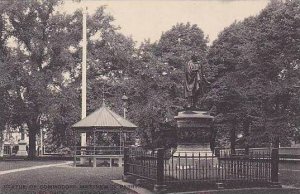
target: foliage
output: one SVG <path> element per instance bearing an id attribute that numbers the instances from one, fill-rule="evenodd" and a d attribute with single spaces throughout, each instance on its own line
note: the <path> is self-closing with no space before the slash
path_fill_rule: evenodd
<path id="1" fill-rule="evenodd" d="M 170 133 L 167 131 L 175 131 L 176 125 L 173 119 L 177 112 L 183 109 L 186 103 L 184 99 L 183 91 L 184 73 L 184 66 L 190 59 L 192 54 L 196 55 L 201 62 L 205 65 L 205 57 L 207 50 L 207 41 L 201 29 L 195 25 L 181 23 L 174 26 L 168 31 L 163 33 L 159 41 L 153 44 L 147 41 L 142 44 L 138 50 L 138 59 L 135 68 L 136 76 L 134 76 L 129 95 L 133 99 L 132 106 L 132 117 L 138 124 L 140 128 L 138 133 L 142 139 L 142 145 L 152 147 L 159 147 L 163 146 L 168 147 L 176 145 L 176 135 L 172 137 L 167 137 L 163 135 Z"/>
<path id="2" fill-rule="evenodd" d="M 229 126 L 237 122 L 239 129 L 244 135 L 244 146 L 257 144 L 256 146 L 264 142 L 272 142 L 279 136 L 282 143 L 286 142 L 292 128 L 295 125 L 294 120 L 299 117 L 299 104 L 297 98 L 299 92 L 293 87 L 299 83 L 299 55 L 296 54 L 299 43 L 299 33 L 296 29 L 299 22 L 298 14 L 299 8 L 299 2 L 295 1 L 290 1 L 284 4 L 280 2 L 273 1 L 258 16 L 248 18 L 241 22 L 235 23 L 223 31 L 219 36 L 210 49 L 208 56 L 209 63 L 213 66 L 213 72 L 215 72 L 215 80 L 211 91 L 208 95 L 212 104 L 216 106 L 219 122 L 224 123 Z M 226 120 L 229 115 L 234 115 L 234 120 Z M 234 144 L 236 137 L 230 141 Z"/>
<path id="3" fill-rule="evenodd" d="M 198 106 L 216 115 L 215 125 L 218 130 L 219 144 L 231 142 L 231 146 L 261 146 L 273 141 L 279 136 L 282 144 L 287 144 L 299 125 L 299 78 L 300 2 L 293 0 L 285 3 L 273 1 L 257 16 L 247 18 L 243 21 L 234 23 L 222 31 L 211 47 L 207 47 L 208 39 L 197 25 L 179 23 L 173 26 L 170 30 L 166 31 L 156 43 L 144 42 L 137 48 L 133 40 L 119 33 L 118 28 L 112 25 L 113 17 L 105 12 L 105 8 L 101 7 L 92 15 L 87 17 L 88 51 L 88 67 L 87 110 L 88 114 L 99 108 L 104 98 L 110 108 L 122 115 L 123 107 L 121 97 L 125 92 L 129 99 L 127 117 L 139 126 L 137 134 L 142 140 L 142 144 L 151 148 L 164 146 L 168 147 L 176 145 L 176 137 L 171 135 L 167 137 L 163 135 L 175 129 L 174 116 L 187 105 L 187 101 L 183 98 L 184 66 L 194 54 L 203 66 L 206 76 L 212 83 L 209 93 L 200 100 Z M 0 114 L 0 125 L 22 126 L 26 124 L 29 130 L 30 142 L 29 157 L 35 157 L 35 138 L 41 128 L 48 130 L 46 144 L 53 145 L 53 150 L 79 143 L 79 137 L 71 129 L 71 125 L 80 120 L 81 90 L 81 67 L 82 11 L 78 10 L 71 15 L 54 12 L 56 6 L 60 5 L 61 0 L 49 1 L 11 1 L 0 7 L 0 64 L 2 71 L 0 75 L 0 95 L 2 99 Z M 103 134 L 96 139 L 104 142 L 118 141 L 118 135 L 108 138 Z M 16 47 L 8 46 L 8 40 L 13 41 Z"/>
<path id="4" fill-rule="evenodd" d="M 76 43 L 76 39 L 72 35 L 77 33 L 74 28 L 70 28 L 69 23 L 74 19 L 73 16 L 61 14 L 54 14 L 54 10 L 55 6 L 59 5 L 60 1 L 50 0 L 52 1 L 26 2 L 28 1 L 11 2 L 5 11 L 6 19 L 6 31 L 13 40 L 16 45 L 11 51 L 11 60 L 6 63 L 7 72 L 11 78 L 11 82 L 10 86 L 7 90 L 13 103 L 12 111 L 13 123 L 20 126 L 25 123 L 28 127 L 29 131 L 29 157 L 32 158 L 36 155 L 35 145 L 36 135 L 40 129 L 48 124 L 49 111 L 57 99 L 59 91 L 64 83 L 64 74 L 75 62 L 69 51 L 69 47 Z"/>

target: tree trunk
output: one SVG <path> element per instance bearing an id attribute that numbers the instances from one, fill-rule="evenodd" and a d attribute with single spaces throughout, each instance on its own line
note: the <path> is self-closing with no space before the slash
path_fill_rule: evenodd
<path id="1" fill-rule="evenodd" d="M 29 129 L 29 142 L 28 157 L 29 159 L 33 159 L 36 158 L 36 132 L 33 130 Z"/>
<path id="2" fill-rule="evenodd" d="M 217 133 L 214 126 L 213 125 L 212 123 L 211 127 L 210 132 L 211 130 L 210 141 L 210 147 L 213 152 L 214 152 L 216 145 L 216 137 Z"/>
<path id="3" fill-rule="evenodd" d="M 28 125 L 29 131 L 29 144 L 28 155 L 28 159 L 35 159 L 37 155 L 36 150 L 36 135 L 39 128 L 39 125 L 35 125 L 37 124 L 33 125 Z"/>
<path id="4" fill-rule="evenodd" d="M 4 127 L 1 131 L 0 129 L 0 157 L 3 157 L 4 155 Z"/>
<path id="5" fill-rule="evenodd" d="M 274 137 L 273 146 L 273 147 L 278 149 L 279 148 L 280 140 L 279 135 L 277 135 Z"/>
<path id="6" fill-rule="evenodd" d="M 274 142 L 273 148 L 271 152 L 271 181 L 276 184 L 278 184 L 278 178 L 279 162 L 279 145 L 280 141 L 279 139 L 279 135 L 277 135 L 274 137 L 273 144 Z"/>
<path id="7" fill-rule="evenodd" d="M 233 121 L 232 130 L 231 128 L 230 135 L 230 143 L 231 153 L 234 154 L 235 154 L 235 150 L 236 138 L 236 121 Z"/>
<path id="8" fill-rule="evenodd" d="M 249 142 L 250 144 L 249 139 L 250 123 L 251 122 L 247 119 L 245 119 L 243 123 L 243 127 L 245 138 L 244 136 L 245 142 L 244 141 L 245 147 L 245 154 L 248 155 L 249 153 Z"/>

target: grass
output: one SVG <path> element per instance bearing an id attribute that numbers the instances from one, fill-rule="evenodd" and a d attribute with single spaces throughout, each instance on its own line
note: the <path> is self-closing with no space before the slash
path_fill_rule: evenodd
<path id="1" fill-rule="evenodd" d="M 279 181 L 284 185 L 288 185 L 286 186 L 300 188 L 300 162 L 280 162 L 279 169 Z"/>

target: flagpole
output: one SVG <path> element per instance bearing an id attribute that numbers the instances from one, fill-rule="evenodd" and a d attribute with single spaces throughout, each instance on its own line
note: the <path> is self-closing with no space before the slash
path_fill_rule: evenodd
<path id="1" fill-rule="evenodd" d="M 83 120 L 86 116 L 86 87 L 86 77 L 87 59 L 87 29 L 86 25 L 87 11 L 87 6 L 86 8 L 83 12 L 83 33 L 82 52 L 82 116 L 81 116 Z M 81 133 L 81 146 L 86 146 L 86 133 Z"/>
<path id="2" fill-rule="evenodd" d="M 86 77 L 87 59 L 87 29 L 86 25 L 87 11 L 87 7 L 86 9 L 83 13 L 83 41 L 82 58 L 82 119 L 86 117 Z"/>

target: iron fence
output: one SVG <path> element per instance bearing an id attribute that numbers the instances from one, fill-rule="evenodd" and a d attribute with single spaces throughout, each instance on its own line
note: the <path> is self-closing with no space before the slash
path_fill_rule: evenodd
<path id="1" fill-rule="evenodd" d="M 146 179 L 152 182 L 152 181 L 156 181 L 157 177 L 158 168 L 157 167 L 158 158 L 157 152 L 148 150 L 145 150 L 139 147 L 134 147 L 130 148 L 125 148 L 124 151 L 124 174 L 133 175 L 137 177 Z"/>
<path id="2" fill-rule="evenodd" d="M 169 150 L 159 149 L 153 151 L 149 151 L 139 148 L 132 147 L 124 149 L 124 175 L 132 175 L 138 178 L 145 179 L 157 185 L 177 185 L 183 183 L 194 183 L 208 182 L 212 183 L 233 182 L 237 181 L 267 183 L 278 182 L 278 149 L 273 149 L 271 154 L 270 152 L 261 152 L 253 154 L 232 154 L 229 152 L 223 152 L 218 156 L 200 152 L 172 154 Z"/>

